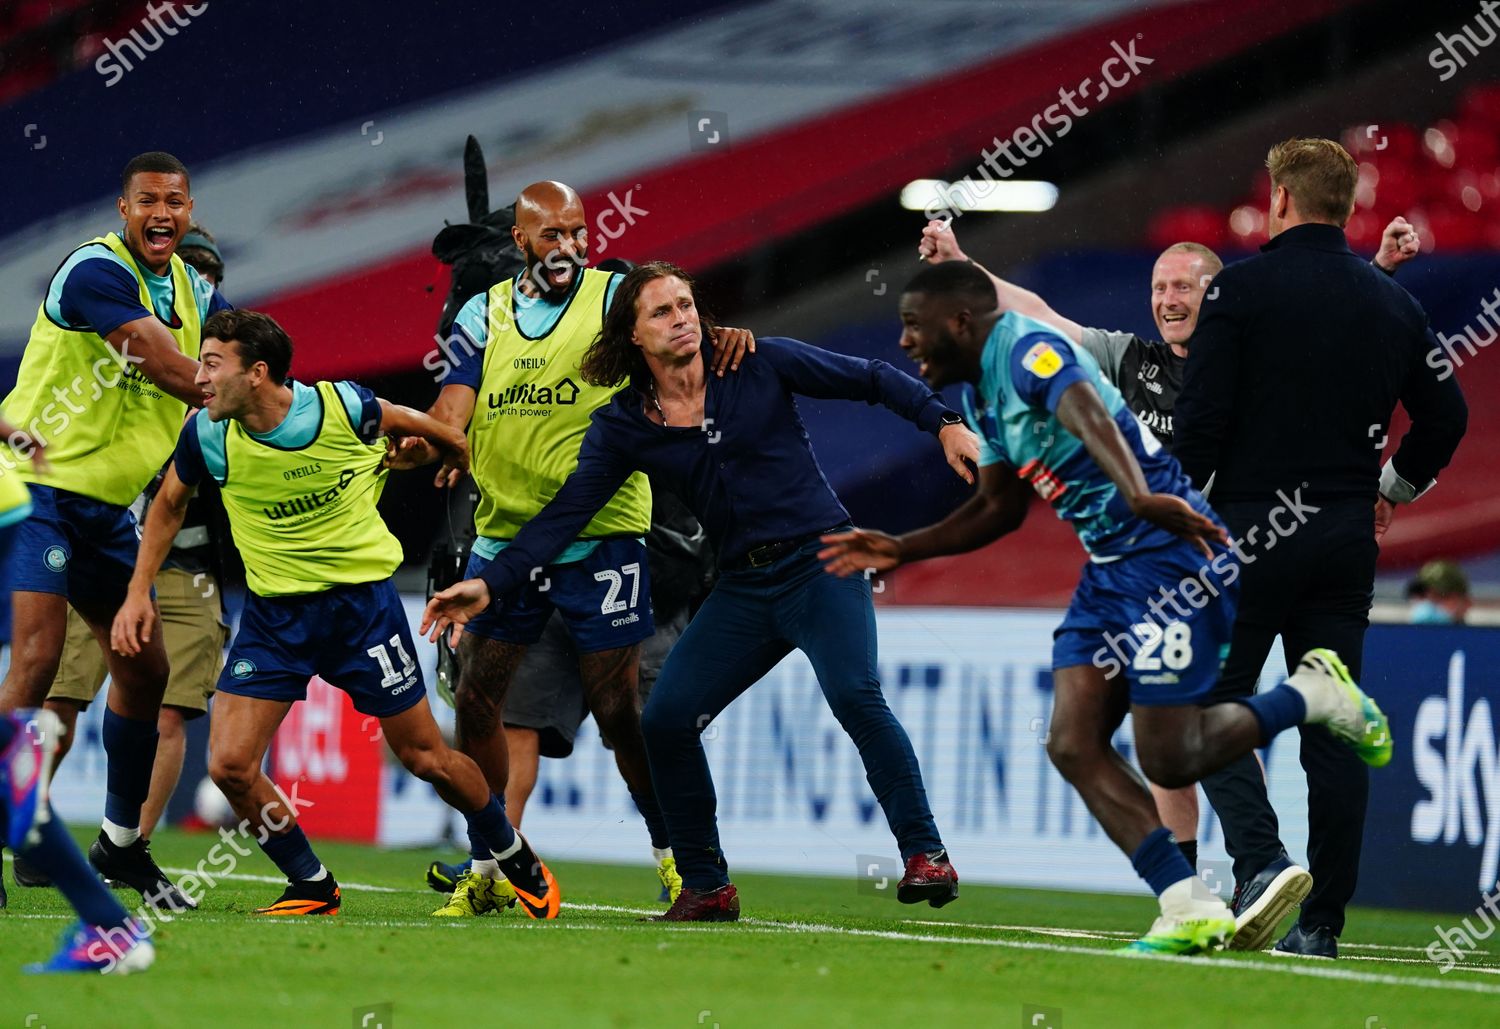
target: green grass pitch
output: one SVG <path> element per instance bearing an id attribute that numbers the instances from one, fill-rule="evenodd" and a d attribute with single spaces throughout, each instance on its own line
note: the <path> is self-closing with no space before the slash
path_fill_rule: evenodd
<path id="1" fill-rule="evenodd" d="M 660 909 L 652 868 L 552 863 L 565 897 L 560 920 L 537 923 L 516 912 L 455 923 L 428 917 L 441 900 L 421 879 L 431 854 L 322 843 L 318 852 L 344 886 L 344 911 L 336 918 L 255 920 L 247 912 L 279 894 L 270 863 L 255 853 L 208 894 L 201 910 L 158 929 L 158 962 L 147 974 L 128 977 L 27 977 L 19 966 L 49 955 L 70 914 L 58 893 L 14 888 L 7 862 L 11 907 L 0 915 L 0 1027 L 284 1027 L 361 1025 L 386 1029 L 474 1025 L 587 1027 L 924 1026 L 979 1027 L 1250 1026 L 1384 1028 L 1493 1025 L 1500 1002 L 1500 943 L 1444 976 L 1422 954 L 1437 925 L 1457 925 L 1457 917 L 1354 910 L 1338 963 L 1225 953 L 1199 959 L 1120 957 L 1116 948 L 1149 925 L 1156 909 L 1152 899 L 963 885 L 961 900 L 937 912 L 861 891 L 854 880 L 738 874 L 744 917 L 739 925 L 667 927 L 637 921 Z M 162 832 L 153 847 L 163 867 L 185 869 L 204 859 L 216 837 Z"/>

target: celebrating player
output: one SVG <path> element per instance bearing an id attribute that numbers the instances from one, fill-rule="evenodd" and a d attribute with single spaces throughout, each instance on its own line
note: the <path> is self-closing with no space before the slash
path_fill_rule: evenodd
<path id="1" fill-rule="evenodd" d="M 14 389 L 3 405 L 10 417 L 46 445 L 50 470 L 22 466 L 17 474 L 32 485 L 33 516 L 21 524 L 8 568 L 14 617 L 12 662 L 0 691 L 0 711 L 41 707 L 53 682 L 63 648 L 69 604 L 83 617 L 101 647 L 107 648 L 110 626 L 131 575 L 136 545 L 136 523 L 128 508 L 168 458 L 188 406 L 202 402 L 196 378 L 201 323 L 228 305 L 215 289 L 176 255 L 194 210 L 188 171 L 169 153 L 142 153 L 125 166 L 118 205 L 124 228 L 75 249 L 53 276 L 30 334 Z M 140 832 L 142 807 L 149 794 L 158 740 L 158 716 L 169 668 L 160 633 L 152 632 L 148 643 L 133 655 L 107 654 L 113 687 L 102 723 L 108 775 L 102 831 L 88 855 L 99 872 L 179 910 L 191 905 L 164 877 Z"/>
<path id="2" fill-rule="evenodd" d="M 29 966 L 28 972 L 129 972 L 146 970 L 154 960 L 155 950 L 145 934 L 97 878 L 61 822 L 54 817 L 48 796 L 54 753 L 62 728 L 51 711 L 21 708 L 0 716 L 0 842 L 53 878 L 81 920 L 65 932 L 59 952 L 45 964 Z M 48 469 L 42 448 L 26 433 L 0 417 L 0 434 L 11 446 L 0 446 L 0 560 L 14 543 L 20 526 L 34 508 L 26 485 L 19 479 L 16 457 L 29 458 L 41 473 Z M 0 882 L 0 910 L 6 906 L 5 890 Z"/>
<path id="3" fill-rule="evenodd" d="M 573 471 L 591 414 L 610 400 L 616 385 L 593 385 L 579 377 L 580 361 L 597 334 L 622 277 L 587 268 L 588 238 L 584 207 L 575 190 L 558 182 L 539 182 L 520 192 L 512 238 L 525 257 L 524 269 L 464 304 L 454 324 L 462 347 L 429 414 L 450 426 L 467 430 L 480 500 L 476 515 L 477 535 L 466 573 L 471 577 L 508 547 L 521 526 L 538 513 Z M 650 490 L 644 475 L 633 475 L 578 531 L 566 547 L 530 572 L 522 592 L 469 623 L 459 649 L 460 676 L 455 695 L 459 746 L 479 764 L 495 792 L 504 795 L 510 772 L 503 718 L 508 690 L 527 647 L 539 641 L 551 612 L 560 611 L 577 648 L 584 695 L 601 733 L 612 742 L 621 774 L 646 822 L 662 885 L 675 889 L 677 875 L 641 737 L 637 688 L 640 644 L 654 633 L 647 556 L 642 540 L 650 525 Z M 506 908 L 514 899 L 478 840 L 473 839 L 471 870 L 457 885 L 443 915 L 475 915 Z M 725 330 L 719 366 L 735 365 L 753 341 L 741 330 Z M 403 443 L 399 466 L 436 457 L 429 448 Z"/>
<path id="4" fill-rule="evenodd" d="M 926 269 L 912 279 L 901 298 L 902 345 L 934 388 L 965 382 L 966 417 L 983 436 L 979 493 L 944 521 L 897 538 L 867 529 L 830 534 L 821 556 L 834 574 L 845 575 L 976 549 L 1018 528 L 1025 516 L 1027 482 L 1076 528 L 1091 560 L 1053 644 L 1055 699 L 1048 743 L 1049 756 L 1160 899 L 1161 915 L 1134 949 L 1183 955 L 1220 946 L 1235 932 L 1235 918 L 1221 900 L 1194 890 L 1195 873 L 1159 817 L 1150 793 L 1109 741 L 1127 712 L 1132 714 L 1141 766 L 1151 780 L 1170 788 L 1185 787 L 1297 723 L 1323 723 L 1373 765 L 1387 763 L 1392 749 L 1385 717 L 1355 685 L 1331 650 L 1311 650 L 1285 684 L 1240 702 L 1198 707 L 1217 679 L 1232 628 L 1239 571 L 1225 531 L 1174 461 L 1126 407 L 1119 391 L 1103 378 L 1094 359 L 1045 323 L 998 308 L 992 283 L 980 269 L 956 261 Z M 1130 651 L 1121 661 L 1111 653 L 1123 640 Z"/>
<path id="5" fill-rule="evenodd" d="M 351 695 L 356 710 L 380 720 L 382 732 L 401 763 L 465 816 L 470 831 L 510 878 L 522 906 L 532 917 L 555 918 L 561 898 L 553 877 L 509 823 L 474 762 L 446 745 L 432 716 L 404 611 L 391 577 L 403 553 L 375 508 L 385 480 L 383 433 L 423 436 L 444 453 L 444 470 L 464 470 L 469 454 L 462 434 L 416 411 L 386 403 L 351 382 L 287 383 L 293 345 L 280 326 L 263 314 L 245 311 L 220 313 L 205 322 L 201 385 L 205 408 L 183 427 L 175 458 L 149 513 L 128 595 L 113 625 L 112 644 L 121 653 L 135 655 L 156 636 L 150 586 L 180 526 L 192 488 L 208 474 L 218 483 L 237 548 L 245 560 L 250 591 L 218 690 L 211 735 L 210 774 L 239 816 L 256 830 L 261 848 L 289 880 L 283 895 L 257 915 L 333 915 L 342 905 L 338 884 L 316 857 L 291 808 L 260 768 L 273 735 L 294 702 L 305 697 L 309 678 L 318 674 Z"/>
<path id="6" fill-rule="evenodd" d="M 830 707 L 854 742 L 907 865 L 897 892 L 903 902 L 942 905 L 956 898 L 958 879 L 936 830 L 912 746 L 879 690 L 871 584 L 865 579 L 838 581 L 822 575 L 815 556 L 820 534 L 850 519 L 821 472 L 795 407 L 794 394 L 879 402 L 939 437 L 950 466 L 971 480 L 965 458 L 977 458 L 977 440 L 929 388 L 882 362 L 837 355 L 788 339 L 761 340 L 756 360 L 728 379 L 712 376 L 714 326 L 697 309 L 690 277 L 672 264 L 654 261 L 628 272 L 582 367 L 585 380 L 606 389 L 630 383 L 594 414 L 574 471 L 553 499 L 480 574 L 434 596 L 423 616 L 423 632 L 456 634 L 526 584 L 532 568 L 546 565 L 635 472 L 645 471 L 688 504 L 715 544 L 722 576 L 668 657 L 641 719 L 652 770 L 684 886 L 664 921 L 726 921 L 738 919 L 739 903 L 718 839 L 713 788 L 700 737 L 714 717 L 795 648 L 808 654 Z M 614 583 L 622 595 L 633 583 Z"/>
<path id="7" fill-rule="evenodd" d="M 221 586 L 216 570 L 221 544 L 222 510 L 215 487 L 201 488 L 189 506 L 186 520 L 154 585 L 170 670 L 158 721 L 159 740 L 149 793 L 141 812 L 140 835 L 148 841 L 180 779 L 186 753 L 186 722 L 206 715 L 213 687 L 221 668 L 228 629 L 223 620 Z M 105 656 L 80 614 L 69 608 L 62 658 L 45 706 L 63 723 L 54 761 L 59 766 L 75 742 L 78 717 L 95 699 L 109 674 Z M 177 255 L 216 289 L 222 284 L 224 261 L 211 234 L 194 222 L 177 246 Z M 49 886 L 48 878 L 17 855 L 12 868 L 18 885 L 33 887 Z M 161 470 L 136 505 L 149 502 L 165 470 Z"/>
<path id="8" fill-rule="evenodd" d="M 1150 340 L 1131 333 L 1084 327 L 1052 309 L 1040 296 L 1003 279 L 963 253 L 949 222 L 934 220 L 924 228 L 918 254 L 930 262 L 969 261 L 991 278 L 1001 308 L 1031 317 L 1054 328 L 1092 355 L 1105 379 L 1119 389 L 1125 404 L 1169 451 L 1173 448 L 1174 430 L 1173 414 L 1181 388 L 1189 347 L 1208 285 L 1224 264 L 1210 248 L 1188 241 L 1167 247 L 1154 263 L 1150 285 L 1150 308 L 1160 339 Z M 1310 873 L 1283 853 L 1266 865 L 1251 868 L 1240 862 L 1232 905 L 1240 929 L 1249 923 L 1276 922 L 1307 895 L 1313 883 Z M 1198 786 L 1172 790 L 1150 783 L 1159 813 L 1192 867 L 1197 865 Z M 1411 224 L 1398 215 L 1387 226 L 1373 264 L 1390 275 L 1420 250 L 1420 236 Z M 1248 945 L 1254 934 L 1237 932 L 1230 947 Z"/>

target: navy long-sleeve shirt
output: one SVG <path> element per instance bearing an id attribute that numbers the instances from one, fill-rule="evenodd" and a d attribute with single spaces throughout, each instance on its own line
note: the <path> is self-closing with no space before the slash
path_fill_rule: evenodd
<path id="1" fill-rule="evenodd" d="M 1468 408 L 1419 303 L 1391 278 L 1352 253 L 1340 228 L 1328 224 L 1301 224 L 1278 234 L 1258 255 L 1224 268 L 1214 279 L 1190 341 L 1183 385 L 1175 410 L 1174 454 L 1199 489 L 1214 475 L 1213 502 L 1270 500 L 1278 489 L 1292 491 L 1306 483 L 1304 494 L 1313 497 L 1363 496 L 1373 504 L 1378 486 L 1390 499 L 1409 501 L 1432 483 L 1451 458 L 1465 430 Z M 1379 460 L 1385 432 L 1398 401 L 1407 409 L 1412 424 L 1382 477 Z"/>
<path id="2" fill-rule="evenodd" d="M 666 488 L 682 499 L 703 525 L 723 564 L 732 563 L 760 544 L 803 538 L 848 521 L 849 515 L 829 485 L 815 457 L 794 400 L 795 393 L 819 399 L 862 400 L 882 404 L 928 432 L 938 432 L 948 408 L 927 385 L 884 362 L 832 353 L 789 338 L 770 337 L 758 340 L 756 353 L 722 378 L 708 373 L 703 427 L 660 426 L 645 416 L 643 392 L 632 386 L 621 390 L 610 403 L 595 412 L 581 446 L 578 466 L 551 501 L 480 574 L 497 599 L 528 581 L 531 569 L 551 563 L 634 471 L 647 472 L 655 488 Z M 712 349 L 705 342 L 703 357 L 707 369 Z"/>

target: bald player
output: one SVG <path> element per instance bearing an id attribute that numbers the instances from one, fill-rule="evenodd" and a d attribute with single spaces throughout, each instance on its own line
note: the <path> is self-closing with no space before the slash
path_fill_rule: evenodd
<path id="1" fill-rule="evenodd" d="M 529 186 L 518 195 L 512 238 L 525 259 L 523 270 L 465 303 L 454 322 L 455 348 L 439 397 L 429 413 L 439 421 L 467 431 L 472 458 L 471 472 L 480 493 L 474 545 L 464 578 L 475 578 L 545 506 L 573 471 L 590 418 L 617 390 L 585 384 L 578 370 L 585 352 L 602 328 L 603 317 L 622 276 L 587 268 L 589 244 L 585 207 L 577 193 L 565 184 L 545 180 Z M 654 634 L 645 535 L 650 528 L 651 496 L 645 476 L 635 473 L 552 564 L 532 570 L 525 589 L 497 603 L 469 624 L 459 650 L 460 677 L 455 693 L 459 747 L 483 769 L 494 792 L 503 798 L 510 773 L 502 719 L 507 691 L 526 648 L 538 641 L 553 610 L 560 613 L 577 649 L 585 699 L 602 735 L 612 742 L 620 772 L 647 824 L 660 879 L 674 897 L 681 884 L 652 785 L 640 729 L 637 681 L 640 644 Z M 438 916 L 471 917 L 513 906 L 515 894 L 481 841 L 471 839 L 473 863 Z M 735 366 L 752 343 L 742 330 L 726 330 L 718 373 Z M 428 443 L 403 440 L 399 466 L 438 459 Z M 452 485 L 458 476 L 439 473 L 438 485 Z"/>

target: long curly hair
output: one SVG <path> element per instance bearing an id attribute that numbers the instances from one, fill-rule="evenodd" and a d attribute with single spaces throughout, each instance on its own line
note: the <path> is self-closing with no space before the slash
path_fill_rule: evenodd
<path id="1" fill-rule="evenodd" d="M 582 378 L 591 385 L 611 387 L 628 382 L 642 387 L 650 377 L 642 350 L 632 339 L 637 317 L 637 300 L 647 284 L 659 278 L 678 277 L 688 288 L 697 306 L 704 345 L 715 338 L 717 326 L 698 301 L 694 279 L 679 266 L 665 261 L 653 261 L 638 265 L 626 273 L 605 315 L 600 332 L 586 352 L 580 367 Z"/>

